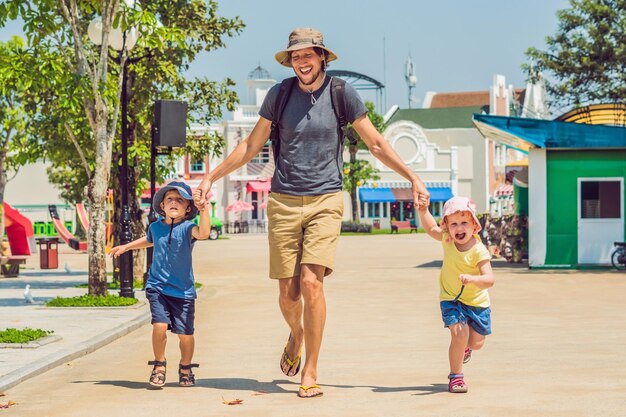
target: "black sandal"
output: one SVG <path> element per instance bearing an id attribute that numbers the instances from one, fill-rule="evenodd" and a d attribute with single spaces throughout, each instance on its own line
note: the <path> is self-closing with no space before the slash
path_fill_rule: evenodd
<path id="1" fill-rule="evenodd" d="M 153 361 L 149 361 L 147 365 L 153 365 L 153 369 L 150 376 L 149 383 L 151 386 L 158 387 L 163 387 L 165 384 L 166 374 L 166 370 L 157 370 L 156 367 L 166 367 L 167 363 L 166 360 L 160 361 L 155 360 Z"/>
<path id="2" fill-rule="evenodd" d="M 195 386 L 195 376 L 192 371 L 192 368 L 199 367 L 199 364 L 191 364 L 185 365 L 179 364 L 179 371 L 178 369 L 179 377 L 179 386 L 186 387 Z M 183 370 L 189 370 L 188 374 L 180 372 Z"/>

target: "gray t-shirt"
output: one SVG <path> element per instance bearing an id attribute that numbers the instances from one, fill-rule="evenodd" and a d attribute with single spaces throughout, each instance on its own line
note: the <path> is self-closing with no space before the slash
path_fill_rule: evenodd
<path id="1" fill-rule="evenodd" d="M 331 77 L 327 77 L 322 87 L 313 93 L 315 100 L 314 105 L 310 93 L 302 91 L 298 85 L 294 85 L 284 110 L 279 124 L 280 148 L 276 167 L 271 185 L 271 191 L 293 195 L 320 195 L 342 190 L 343 172 L 343 140 L 337 119 L 332 108 L 330 85 Z M 367 109 L 356 91 L 350 84 L 346 83 L 345 90 L 346 117 L 350 123 L 366 113 Z M 259 112 L 260 116 L 273 121 L 276 100 L 280 89 L 280 83 L 270 89 Z"/>

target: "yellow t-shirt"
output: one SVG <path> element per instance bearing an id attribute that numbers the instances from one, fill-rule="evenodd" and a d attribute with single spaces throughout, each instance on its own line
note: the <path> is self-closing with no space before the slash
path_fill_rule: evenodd
<path id="1" fill-rule="evenodd" d="M 443 264 L 440 275 L 440 301 L 450 301 L 454 300 L 461 290 L 462 284 L 459 279 L 460 274 L 480 275 L 478 264 L 482 261 L 491 259 L 491 255 L 487 249 L 482 243 L 478 235 L 474 235 L 478 242 L 470 249 L 464 252 L 460 252 L 456 247 L 454 242 L 447 242 L 449 235 L 444 233 L 442 237 L 442 246 L 444 251 Z M 482 307 L 490 307 L 490 301 L 487 289 L 481 289 L 475 285 L 471 284 L 465 286 L 464 290 L 458 300 L 464 304 L 469 306 Z"/>

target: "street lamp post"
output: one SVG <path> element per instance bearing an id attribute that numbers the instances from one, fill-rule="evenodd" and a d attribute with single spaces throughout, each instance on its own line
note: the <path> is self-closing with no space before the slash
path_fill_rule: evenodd
<path id="1" fill-rule="evenodd" d="M 122 161 L 119 179 L 121 187 L 121 201 L 122 205 L 118 233 L 121 244 L 126 244 L 132 241 L 133 237 L 131 226 L 131 221 L 128 201 L 128 98 L 127 61 L 123 61 L 122 70 L 121 115 L 121 155 Z M 120 296 L 134 298 L 133 281 L 133 259 L 132 250 L 122 254 L 119 258 L 119 264 Z M 133 27 L 124 33 L 118 28 L 113 28 L 110 33 L 110 46 L 121 52 L 130 50 L 135 45 L 137 38 L 137 31 Z M 92 42 L 97 45 L 102 44 L 102 24 L 100 19 L 96 18 L 89 24 L 88 35 Z"/>
<path id="2" fill-rule="evenodd" d="M 131 226 L 131 221 L 128 202 L 128 109 L 127 64 L 124 63 L 123 67 L 121 101 L 121 114 L 122 118 L 121 135 L 121 154 L 122 162 L 120 176 L 119 180 L 121 184 L 121 199 L 122 205 L 121 210 L 119 235 L 121 244 L 126 244 L 131 242 L 133 238 Z M 134 298 L 133 281 L 133 256 L 132 251 L 127 251 L 121 255 L 119 261 L 120 297 L 127 297 Z"/>

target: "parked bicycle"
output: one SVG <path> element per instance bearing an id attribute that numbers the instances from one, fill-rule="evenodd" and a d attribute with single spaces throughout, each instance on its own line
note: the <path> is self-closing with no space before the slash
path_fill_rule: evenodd
<path id="1" fill-rule="evenodd" d="M 611 261 L 614 268 L 618 270 L 626 270 L 626 242 L 614 242 L 615 248 L 611 256 Z"/>

